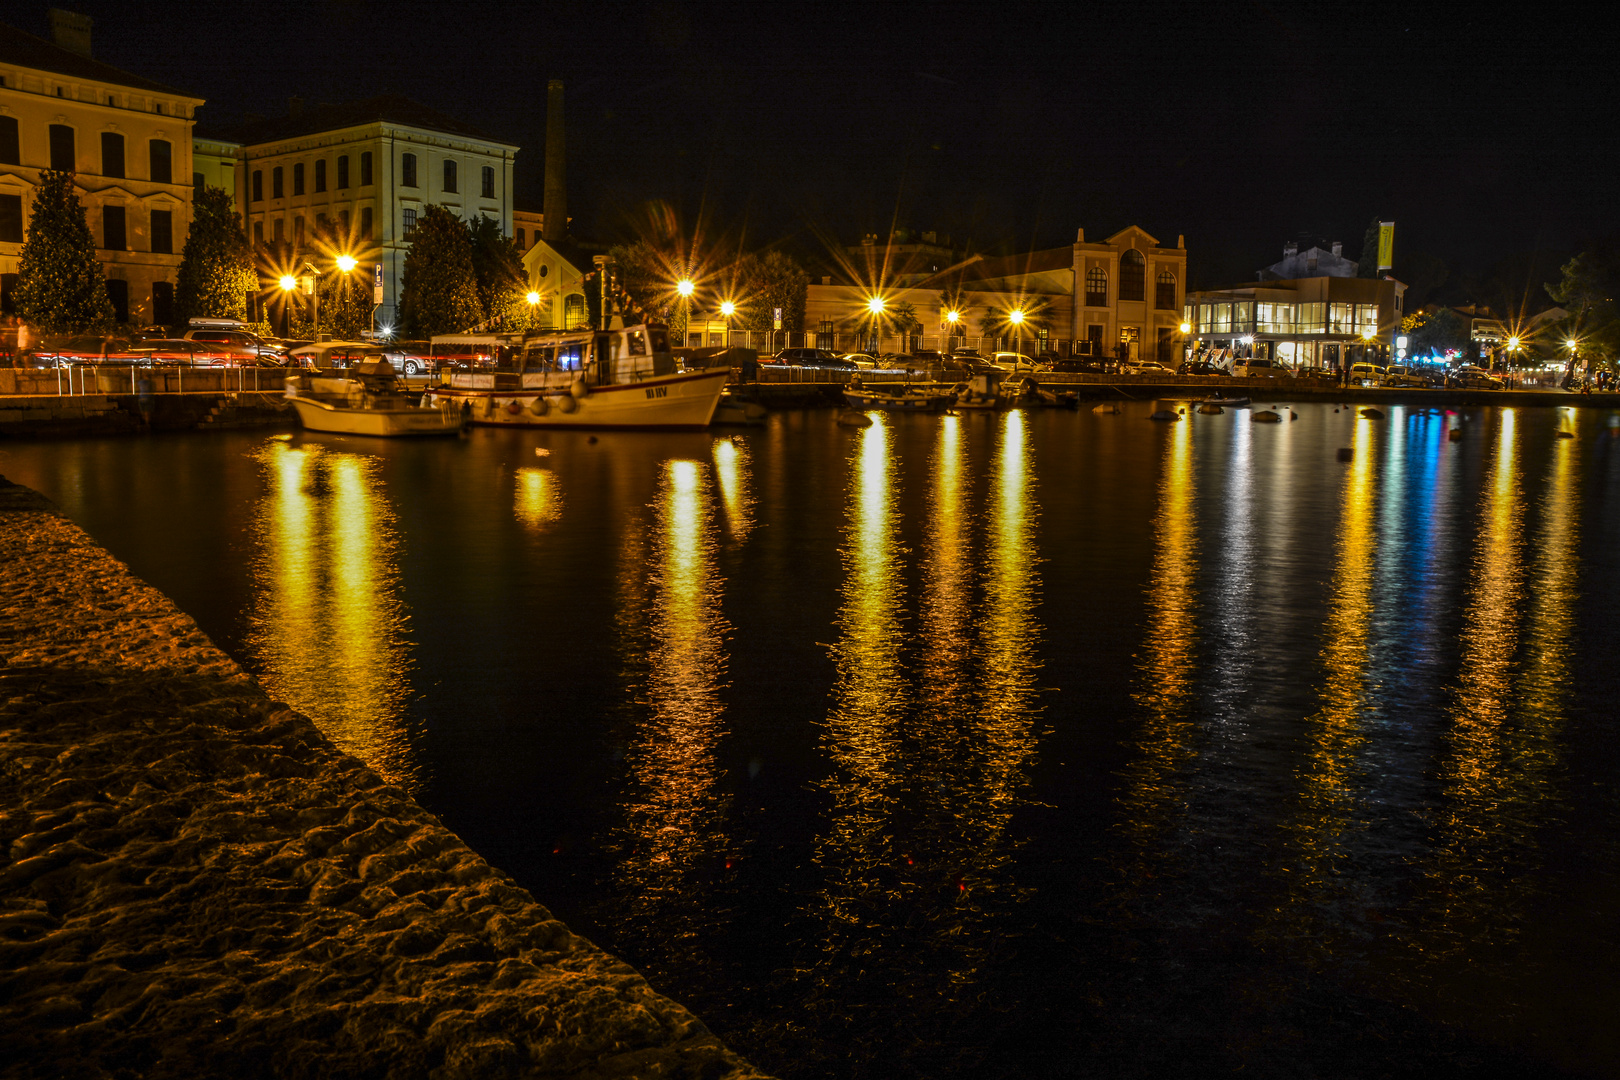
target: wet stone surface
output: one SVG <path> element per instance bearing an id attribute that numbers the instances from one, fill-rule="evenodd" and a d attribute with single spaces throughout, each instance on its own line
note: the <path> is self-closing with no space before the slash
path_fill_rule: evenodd
<path id="1" fill-rule="evenodd" d="M 633 969 L 575 935 L 403 793 L 331 745 L 307 719 L 269 698 L 183 614 L 27 488 L 0 486 L 0 1063 L 4 1076 L 573 1077 L 745 1078 L 759 1076 L 680 1005 L 658 995 Z"/>

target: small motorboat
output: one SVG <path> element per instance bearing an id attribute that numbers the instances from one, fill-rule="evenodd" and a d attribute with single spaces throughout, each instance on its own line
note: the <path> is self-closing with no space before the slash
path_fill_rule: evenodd
<path id="1" fill-rule="evenodd" d="M 1077 410 L 1079 406 L 1079 396 L 1072 392 L 1055 392 L 1042 387 L 1036 379 L 1026 376 L 1019 378 L 1014 378 L 1005 384 L 1004 393 L 1009 400 L 1017 404 Z"/>
<path id="2" fill-rule="evenodd" d="M 1000 372 L 989 372 L 973 376 L 968 381 L 958 384 L 954 389 L 955 400 L 954 407 L 958 409 L 975 410 L 993 410 L 1002 406 L 1003 400 L 1000 391 Z"/>
<path id="3" fill-rule="evenodd" d="M 711 424 L 731 426 L 761 426 L 765 424 L 768 411 L 764 406 L 757 402 L 739 400 L 723 394 L 716 407 Z"/>
<path id="4" fill-rule="evenodd" d="M 942 412 L 951 406 L 956 399 L 956 395 L 948 391 L 931 391 L 903 384 L 882 384 L 869 388 L 864 387 L 856 380 L 844 392 L 844 399 L 852 409 L 861 410 L 878 409 L 892 411 L 915 412 Z"/>
<path id="5" fill-rule="evenodd" d="M 1199 402 L 1200 405 L 1210 405 L 1225 408 L 1247 408 L 1251 406 L 1251 399 L 1246 397 L 1209 397 Z"/>
<path id="6" fill-rule="evenodd" d="M 284 393 L 296 410 L 306 431 L 388 437 L 457 434 L 466 422 L 462 409 L 448 405 L 422 405 L 417 394 L 407 394 L 389 360 L 380 357 L 344 370 L 315 370 L 287 376 Z"/>

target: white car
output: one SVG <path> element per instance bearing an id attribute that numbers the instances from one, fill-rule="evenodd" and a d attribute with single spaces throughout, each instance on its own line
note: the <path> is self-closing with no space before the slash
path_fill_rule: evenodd
<path id="1" fill-rule="evenodd" d="M 1255 358 L 1234 363 L 1232 370 L 1234 376 L 1251 378 L 1262 377 L 1292 377 L 1293 372 L 1279 361 L 1266 358 Z"/>
<path id="2" fill-rule="evenodd" d="M 1031 371 L 1035 370 L 1035 361 L 1030 357 L 1024 354 L 1013 352 L 994 352 L 988 361 L 1005 372 Z"/>
<path id="3" fill-rule="evenodd" d="M 1140 360 L 1129 363 L 1125 369 L 1127 374 L 1162 376 L 1167 376 L 1175 374 L 1174 370 L 1154 360 Z"/>

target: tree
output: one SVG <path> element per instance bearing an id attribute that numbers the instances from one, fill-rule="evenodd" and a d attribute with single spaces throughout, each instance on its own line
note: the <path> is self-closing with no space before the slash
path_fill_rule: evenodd
<path id="1" fill-rule="evenodd" d="M 686 332 L 687 305 L 682 304 L 676 288 L 680 262 L 674 255 L 643 239 L 628 245 L 616 245 L 608 252 L 615 268 L 611 281 L 617 285 L 615 293 L 617 303 L 628 308 L 628 314 L 637 320 L 665 322 L 673 336 L 679 337 Z"/>
<path id="2" fill-rule="evenodd" d="M 1400 323 L 1401 331 L 1409 337 L 1408 355 L 1415 358 L 1433 355 L 1444 356 L 1450 351 L 1465 356 L 1470 347 L 1472 326 L 1471 320 L 1448 307 L 1433 307 L 1408 314 Z"/>
<path id="3" fill-rule="evenodd" d="M 1378 252 L 1381 223 L 1376 217 L 1367 227 L 1362 250 L 1358 264 L 1357 277 L 1362 278 L 1375 279 L 1379 277 L 1378 260 Z"/>
<path id="4" fill-rule="evenodd" d="M 505 330 L 527 330 L 536 319 L 537 306 L 527 303 L 528 283 L 521 256 L 512 242 L 502 234 L 499 223 L 481 214 L 470 222 L 469 233 L 473 266 L 480 301 L 487 322 Z"/>
<path id="5" fill-rule="evenodd" d="M 114 323 L 114 312 L 107 290 L 106 279 L 70 171 L 42 170 L 30 224 L 19 258 L 16 292 L 17 311 L 24 321 L 44 335 L 104 331 Z"/>
<path id="6" fill-rule="evenodd" d="M 1577 255 L 1562 266 L 1559 281 L 1545 285 L 1546 292 L 1569 313 L 1567 334 L 1578 342 L 1580 355 L 1608 363 L 1620 356 L 1620 312 L 1615 303 L 1620 294 L 1620 251 L 1608 245 L 1593 247 Z"/>
<path id="7" fill-rule="evenodd" d="M 419 219 L 405 261 L 401 284 L 401 320 L 407 337 L 422 338 L 465 330 L 482 322 L 484 316 L 478 293 L 469 229 L 457 218 L 441 206 L 428 206 Z"/>
<path id="8" fill-rule="evenodd" d="M 195 315 L 247 320 L 247 295 L 257 290 L 260 284 L 252 253 L 229 192 L 210 185 L 195 199 L 192 223 L 182 253 L 176 286 L 177 316 L 182 325 Z"/>
<path id="9" fill-rule="evenodd" d="M 810 277 L 791 257 L 782 252 L 773 250 L 760 255 L 747 255 L 738 261 L 734 275 L 740 292 L 739 307 L 743 329 L 769 331 L 774 329 L 774 310 L 779 307 L 783 313 L 783 330 L 791 332 L 802 332 Z"/>

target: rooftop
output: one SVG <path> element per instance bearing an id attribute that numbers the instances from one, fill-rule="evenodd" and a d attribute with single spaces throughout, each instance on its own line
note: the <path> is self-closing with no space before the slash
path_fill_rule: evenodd
<path id="1" fill-rule="evenodd" d="M 257 120 L 199 131 L 199 136 L 226 139 L 246 145 L 256 145 L 382 122 L 463 136 L 504 145 L 512 145 L 444 113 L 400 95 L 388 94 L 356 102 L 318 105 L 305 108 L 293 115 Z"/>
<path id="2" fill-rule="evenodd" d="M 152 92 L 189 98 L 201 102 L 200 97 L 161 83 L 135 75 L 57 45 L 52 42 L 0 22 L 0 62 L 76 79 L 95 81 Z"/>

